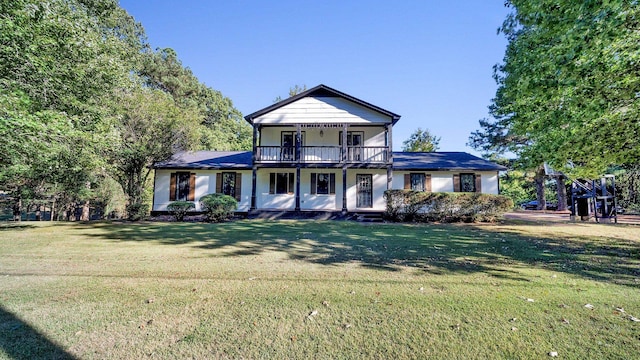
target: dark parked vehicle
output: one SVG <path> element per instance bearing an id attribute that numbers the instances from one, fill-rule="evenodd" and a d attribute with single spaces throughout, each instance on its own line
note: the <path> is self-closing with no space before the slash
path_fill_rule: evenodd
<path id="1" fill-rule="evenodd" d="M 536 200 L 532 200 L 521 204 L 521 207 L 525 210 L 537 210 L 538 206 L 538 201 Z M 546 209 L 549 210 L 557 210 L 557 204 L 552 202 L 547 202 L 546 205 Z"/>

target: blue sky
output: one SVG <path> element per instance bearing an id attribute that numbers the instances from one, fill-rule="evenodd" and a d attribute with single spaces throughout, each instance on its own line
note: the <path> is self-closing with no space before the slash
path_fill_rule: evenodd
<path id="1" fill-rule="evenodd" d="M 201 81 L 232 99 L 235 106 L 245 115 L 270 105 L 277 96 L 287 97 L 289 88 L 297 85 L 311 87 L 324 84 L 401 115 L 401 119 L 394 128 L 394 149 L 399 150 L 404 142 L 417 127 L 427 128 L 435 135 L 441 137 L 440 151 L 465 151 L 478 154 L 466 145 L 470 133 L 479 127 L 478 120 L 489 115 L 487 108 L 495 94 L 496 85 L 492 77 L 492 66 L 502 60 L 507 42 L 497 30 L 509 11 L 502 0 L 421 1 L 289 1 L 271 1 L 121 0 L 120 5 L 143 24 L 151 46 L 175 49 L 183 64 L 191 69 Z"/>

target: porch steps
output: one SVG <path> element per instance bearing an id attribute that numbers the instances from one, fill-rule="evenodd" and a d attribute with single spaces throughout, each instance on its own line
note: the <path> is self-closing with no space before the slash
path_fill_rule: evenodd
<path id="1" fill-rule="evenodd" d="M 346 220 L 362 222 L 383 222 L 383 212 L 378 212 L 374 211 L 368 212 L 353 212 L 344 214 L 340 211 L 290 211 L 268 210 L 254 210 L 247 213 L 247 218 L 252 219 L 275 220 L 289 219 L 302 220 Z"/>
<path id="2" fill-rule="evenodd" d="M 354 214 L 354 220 L 361 222 L 383 222 L 384 220 L 383 215 L 385 214 L 382 212 L 358 212 Z"/>

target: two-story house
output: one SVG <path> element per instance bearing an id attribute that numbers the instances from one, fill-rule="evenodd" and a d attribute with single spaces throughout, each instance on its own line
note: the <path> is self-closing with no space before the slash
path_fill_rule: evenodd
<path id="1" fill-rule="evenodd" d="M 392 151 L 392 129 L 401 116 L 324 85 L 320 85 L 299 94 L 248 115 L 244 118 L 253 126 L 253 149 L 249 152 L 226 152 L 206 151 L 177 153 L 169 160 L 154 165 L 155 173 L 153 213 L 162 213 L 170 202 L 178 200 L 194 201 L 199 211 L 198 198 L 210 193 L 224 193 L 235 197 L 239 203 L 238 211 L 323 211 L 360 212 L 385 210 L 384 191 L 390 189 L 409 189 L 438 192 L 468 191 L 498 194 L 498 174 L 504 167 L 463 152 L 401 153 Z"/>

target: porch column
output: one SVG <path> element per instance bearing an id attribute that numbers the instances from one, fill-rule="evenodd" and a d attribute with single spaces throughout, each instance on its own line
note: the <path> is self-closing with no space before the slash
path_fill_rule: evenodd
<path id="1" fill-rule="evenodd" d="M 342 207 L 342 211 L 345 215 L 348 211 L 347 200 L 347 165 L 348 155 L 347 138 L 348 124 L 344 122 L 342 129 L 342 134 L 341 138 L 342 144 L 341 148 L 342 156 L 342 178 L 343 192 Z"/>
<path id="2" fill-rule="evenodd" d="M 257 149 L 258 129 L 258 125 L 253 124 L 253 136 L 252 149 L 253 147 L 252 156 L 252 191 L 251 196 L 250 211 L 256 209 L 256 198 L 257 176 L 257 168 L 256 164 L 257 156 Z"/>
<path id="3" fill-rule="evenodd" d="M 296 129 L 295 148 L 296 170 L 296 179 L 295 200 L 295 211 L 300 211 L 300 185 L 301 163 L 301 124 L 297 124 Z"/>
<path id="4" fill-rule="evenodd" d="M 256 210 L 256 198 L 257 178 L 257 166 L 253 164 L 252 171 L 252 191 L 251 198 L 250 211 L 255 210 Z"/>
<path id="5" fill-rule="evenodd" d="M 347 166 L 343 164 L 342 171 L 342 186 L 343 190 L 342 209 L 342 214 L 346 214 L 348 210 L 347 203 Z"/>
<path id="6" fill-rule="evenodd" d="M 385 124 L 385 131 L 386 135 L 385 139 L 387 148 L 387 190 L 392 189 L 393 173 L 393 161 L 392 138 L 392 124 Z"/>

